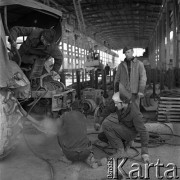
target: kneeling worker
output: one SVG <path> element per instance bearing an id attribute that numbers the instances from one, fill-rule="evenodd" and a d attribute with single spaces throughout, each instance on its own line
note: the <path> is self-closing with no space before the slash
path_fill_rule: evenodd
<path id="1" fill-rule="evenodd" d="M 110 145 L 115 149 L 116 149 L 116 153 L 111 157 L 118 158 L 124 157 L 126 156 L 126 152 L 125 150 L 129 143 L 135 139 L 138 133 L 140 135 L 141 141 L 141 152 L 142 158 L 144 162 L 149 162 L 148 147 L 148 142 L 149 136 L 143 121 L 142 116 L 139 110 L 135 104 L 130 102 L 127 98 L 118 92 L 113 95 L 111 103 L 110 102 L 108 107 L 107 105 L 101 114 L 99 121 L 100 122 L 95 123 L 94 129 L 99 130 L 102 123 L 102 129 Z M 115 113 L 118 114 L 114 116 L 117 122 L 114 122 L 107 118 L 108 119 L 105 118 L 111 114 L 111 113 Z"/>
<path id="2" fill-rule="evenodd" d="M 95 159 L 93 154 L 92 149 L 91 141 L 88 139 L 87 134 L 86 121 L 85 117 L 82 113 L 78 111 L 72 110 L 73 111 L 68 111 L 63 114 L 57 121 L 58 133 L 58 140 L 60 147 L 61 147 L 64 154 L 65 155 L 64 160 L 68 160 L 72 162 L 79 161 L 83 161 L 85 162 L 93 168 L 97 168 L 99 166 L 108 164 L 107 163 L 107 159 L 105 158 L 98 160 Z"/>

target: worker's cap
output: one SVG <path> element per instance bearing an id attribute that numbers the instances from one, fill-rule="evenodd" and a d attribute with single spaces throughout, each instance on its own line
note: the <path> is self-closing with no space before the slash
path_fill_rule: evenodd
<path id="1" fill-rule="evenodd" d="M 118 102 L 123 102 L 120 98 L 120 94 L 121 93 L 117 92 L 112 96 L 112 100 Z"/>
<path id="2" fill-rule="evenodd" d="M 46 29 L 44 30 L 43 30 L 42 34 L 44 38 L 47 42 L 51 44 L 52 43 L 55 41 L 55 37 L 56 33 L 54 29 Z"/>
<path id="3" fill-rule="evenodd" d="M 130 46 L 127 46 L 123 48 L 123 54 L 125 54 L 125 52 L 131 49 L 134 49 Z"/>

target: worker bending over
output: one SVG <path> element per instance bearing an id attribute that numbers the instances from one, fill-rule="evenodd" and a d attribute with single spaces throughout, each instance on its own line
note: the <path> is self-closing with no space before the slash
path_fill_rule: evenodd
<path id="1" fill-rule="evenodd" d="M 101 114 L 101 116 L 98 123 L 97 121 L 94 126 L 96 130 L 99 130 L 102 123 L 102 129 L 109 143 L 116 151 L 116 153 L 111 157 L 118 158 L 119 158 L 127 156 L 126 152 L 128 147 L 129 146 L 131 141 L 135 139 L 138 133 L 139 133 L 141 141 L 141 152 L 142 158 L 144 162 L 149 162 L 148 147 L 148 141 L 149 137 L 140 112 L 138 107 L 133 103 L 126 98 L 121 95 L 121 99 L 120 97 L 120 93 L 118 92 L 113 95 L 112 100 L 105 108 Z M 112 113 L 117 113 L 115 114 L 110 114 Z"/>
<path id="2" fill-rule="evenodd" d="M 91 142 L 88 138 L 87 136 L 86 119 L 84 115 L 81 112 L 73 110 L 72 111 L 68 111 L 63 114 L 57 121 L 58 133 L 58 141 L 61 148 L 65 156 L 65 160 L 67 160 L 72 162 L 81 161 L 85 162 L 93 168 L 97 168 L 99 166 L 108 164 L 107 163 L 107 159 L 105 158 L 100 160 L 96 160 L 92 151 L 92 147 Z"/>

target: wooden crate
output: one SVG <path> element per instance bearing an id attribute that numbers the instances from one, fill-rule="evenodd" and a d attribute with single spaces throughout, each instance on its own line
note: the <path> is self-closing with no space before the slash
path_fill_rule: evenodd
<path id="1" fill-rule="evenodd" d="M 158 106 L 158 121 L 162 121 L 175 122 L 180 122 L 180 97 L 160 97 L 160 100 Z"/>

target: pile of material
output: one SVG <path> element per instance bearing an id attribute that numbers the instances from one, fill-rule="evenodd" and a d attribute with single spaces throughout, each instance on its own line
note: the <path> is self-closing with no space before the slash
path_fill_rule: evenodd
<path id="1" fill-rule="evenodd" d="M 180 91 L 177 91 L 174 90 L 170 91 L 164 91 L 160 94 L 160 98 L 158 108 L 158 121 L 175 122 L 180 121 Z"/>

